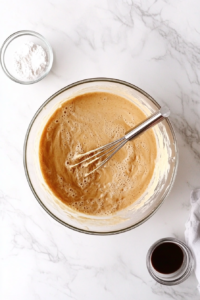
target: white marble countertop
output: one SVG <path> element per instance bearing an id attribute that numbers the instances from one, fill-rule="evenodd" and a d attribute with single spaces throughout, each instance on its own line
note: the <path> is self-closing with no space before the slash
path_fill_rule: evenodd
<path id="1" fill-rule="evenodd" d="M 191 189 L 200 185 L 200 20 L 199 16 L 200 4 L 198 0 L 175 1 L 171 0 L 150 0 L 146 1 L 136 0 L 87 0 L 83 1 L 57 0 L 30 1 L 20 0 L 1 0 L 0 11 L 0 45 L 13 32 L 26 29 L 37 31 L 46 37 L 53 47 L 55 60 L 52 71 L 45 79 L 35 85 L 25 86 L 12 82 L 0 69 L 0 164 L 1 168 L 0 179 L 0 300 L 44 300 L 84 299 L 107 300 L 135 299 L 139 300 L 200 299 L 194 274 L 179 286 L 168 287 L 157 284 L 150 276 L 146 268 L 145 260 L 147 251 L 151 244 L 158 239 L 167 236 L 177 237 L 184 241 L 184 228 L 189 212 L 189 197 Z M 101 76 L 121 79 L 134 84 L 145 90 L 161 104 L 167 103 L 172 112 L 171 117 L 177 136 L 180 153 L 180 161 L 177 177 L 172 191 L 162 206 L 153 217 L 141 226 L 129 232 L 114 236 L 100 237 L 81 234 L 64 227 L 49 217 L 38 204 L 29 188 L 25 177 L 22 158 L 24 137 L 30 120 L 40 105 L 51 95 L 59 89 L 77 80 Z"/>

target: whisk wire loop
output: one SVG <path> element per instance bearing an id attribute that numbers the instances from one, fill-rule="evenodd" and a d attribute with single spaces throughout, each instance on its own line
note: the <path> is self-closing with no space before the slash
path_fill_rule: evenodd
<path id="1" fill-rule="evenodd" d="M 152 115 L 144 121 L 139 124 L 127 133 L 126 132 L 125 136 L 117 140 L 105 145 L 95 149 L 82 154 L 75 155 L 74 159 L 80 159 L 88 155 L 90 156 L 68 167 L 73 168 L 81 164 L 85 167 L 86 167 L 105 156 L 106 155 L 110 154 L 108 157 L 98 163 L 96 168 L 89 172 L 85 174 L 85 177 L 95 172 L 96 171 L 101 167 L 116 154 L 116 152 L 120 150 L 126 143 L 139 135 L 148 129 L 155 125 L 161 121 L 165 118 L 169 116 L 170 112 L 168 108 L 164 107 L 157 112 Z M 89 154 L 95 153 L 92 155 Z"/>

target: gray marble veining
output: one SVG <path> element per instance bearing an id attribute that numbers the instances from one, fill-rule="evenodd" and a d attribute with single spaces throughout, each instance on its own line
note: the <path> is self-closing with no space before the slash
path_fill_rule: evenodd
<path id="1" fill-rule="evenodd" d="M 197 282 L 194 275 L 179 286 L 168 287 L 157 284 L 148 274 L 145 263 L 146 254 L 151 244 L 160 237 L 173 236 L 183 239 L 184 225 L 188 217 L 189 205 L 189 196 L 191 189 L 200 185 L 200 35 L 199 0 L 188 0 L 176 2 L 172 0 L 151 0 L 147 1 L 131 0 L 96 0 L 76 1 L 62 0 L 26 1 L 2 0 L 0 15 L 0 44 L 11 34 L 17 30 L 28 29 L 34 30 L 44 35 L 50 42 L 54 50 L 55 60 L 52 72 L 43 81 L 31 86 L 22 86 L 10 81 L 0 69 L 0 98 L 1 102 L 0 117 L 0 163 L 1 167 L 0 194 L 0 299 L 5 300 L 75 299 L 116 300 L 126 299 L 179 300 L 200 299 L 196 288 Z M 29 188 L 24 173 L 22 160 L 24 136 L 31 118 L 40 105 L 52 94 L 65 85 L 81 79 L 101 76 L 117 78 L 133 83 L 146 91 L 160 103 L 168 106 L 172 112 L 171 119 L 177 136 L 180 158 L 178 173 L 174 186 L 168 198 L 154 216 L 141 226 L 129 232 L 117 236 L 97 237 L 80 234 L 63 227 L 50 218 L 39 206 Z"/>

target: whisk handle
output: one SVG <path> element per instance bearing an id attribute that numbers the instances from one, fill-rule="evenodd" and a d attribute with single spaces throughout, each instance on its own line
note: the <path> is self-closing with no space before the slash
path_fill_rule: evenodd
<path id="1" fill-rule="evenodd" d="M 146 120 L 142 122 L 134 128 L 127 133 L 126 132 L 125 138 L 128 140 L 130 140 L 134 138 L 145 131 L 158 123 L 170 115 L 170 112 L 168 108 L 166 107 L 164 107 L 159 110 L 159 111 L 155 113 L 147 119 Z"/>

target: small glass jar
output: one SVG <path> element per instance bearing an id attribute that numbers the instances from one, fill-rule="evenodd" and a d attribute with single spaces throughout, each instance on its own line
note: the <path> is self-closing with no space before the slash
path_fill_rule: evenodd
<path id="1" fill-rule="evenodd" d="M 52 67 L 53 63 L 53 51 L 49 43 L 43 36 L 36 32 L 28 30 L 23 30 L 14 33 L 7 38 L 0 49 L 0 64 L 5 74 L 12 80 L 20 84 L 29 85 L 29 84 L 33 84 L 38 82 L 48 75 Z M 13 64 L 14 53 L 18 47 L 27 42 L 32 42 L 36 44 L 41 46 L 45 51 L 47 56 L 47 62 L 46 69 L 37 78 L 33 79 L 21 79 L 18 74 L 17 74 Z"/>
<path id="2" fill-rule="evenodd" d="M 147 254 L 146 260 L 147 268 L 150 274 L 155 280 L 161 284 L 170 286 L 171 285 L 175 285 L 180 283 L 187 279 L 190 275 L 194 268 L 194 259 L 193 255 L 191 251 L 188 247 L 187 245 L 175 238 L 163 238 L 154 243 L 150 248 Z M 162 273 L 155 269 L 152 262 L 152 256 L 154 252 L 155 249 L 159 246 L 163 244 L 164 243 L 171 243 L 177 245 L 182 250 L 183 258 L 182 264 L 180 266 L 177 270 L 171 273 Z"/>

